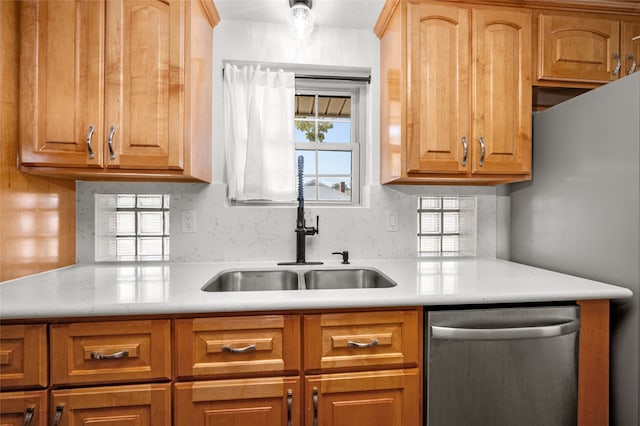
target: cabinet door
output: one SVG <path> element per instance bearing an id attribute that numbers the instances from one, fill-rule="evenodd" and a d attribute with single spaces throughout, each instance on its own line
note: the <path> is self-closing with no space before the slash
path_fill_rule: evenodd
<path id="1" fill-rule="evenodd" d="M 20 2 L 21 14 L 20 143 L 22 164 L 61 167 L 101 167 L 103 159 L 103 74 L 104 2 L 34 1 Z"/>
<path id="2" fill-rule="evenodd" d="M 620 55 L 619 46 L 619 21 L 607 19 L 556 15 L 540 14 L 538 20 L 538 79 L 545 80 L 562 80 L 582 82 L 605 83 L 619 78 L 620 71 L 616 74 L 617 61 L 613 55 Z"/>
<path id="3" fill-rule="evenodd" d="M 470 41 L 469 10 L 455 7 L 413 4 L 408 4 L 410 28 L 409 36 L 409 65 L 411 70 L 408 91 L 408 96 L 410 100 L 408 120 L 407 168 L 408 173 L 466 173 L 469 169 L 469 156 L 466 147 L 470 140 L 469 73 L 469 47 Z"/>
<path id="4" fill-rule="evenodd" d="M 263 378 L 228 380 L 182 383 L 175 384 L 175 424 L 180 425 L 200 426 L 209 425 L 244 425 L 277 426 L 285 425 L 292 426 L 301 425 L 301 412 L 300 383 L 298 377 L 277 378 Z"/>
<path id="5" fill-rule="evenodd" d="M 334 374 L 307 377 L 305 382 L 305 425 L 310 426 L 346 426 L 369 425 L 400 426 L 418 426 L 420 422 L 420 408 L 422 404 L 420 396 L 420 376 L 417 368 L 409 370 L 392 370 L 373 372 Z"/>
<path id="6" fill-rule="evenodd" d="M 105 132 L 107 139 L 107 167 L 133 169 L 183 169 L 184 112 L 182 107 L 184 95 L 184 62 L 183 58 L 184 28 L 184 2 L 155 0 L 119 0 L 106 2 L 107 25 L 106 30 L 106 86 L 105 91 L 106 107 Z"/>
<path id="7" fill-rule="evenodd" d="M 59 417 L 59 422 L 54 424 L 61 426 L 78 425 L 101 424 L 112 426 L 129 426 L 133 425 L 146 426 L 171 425 L 171 397 L 170 384 L 151 384 L 147 385 L 140 385 L 86 388 L 51 391 L 51 417 Z"/>
<path id="8" fill-rule="evenodd" d="M 473 122 L 473 162 L 472 173 L 477 174 L 529 174 L 531 169 L 531 16 L 529 11 L 520 12 L 509 9 L 479 9 L 473 11 L 473 81 L 474 85 Z"/>
<path id="9" fill-rule="evenodd" d="M 47 334 L 47 326 L 43 324 L 31 324 L 29 325 L 10 325 L 0 326 L 0 390 L 27 388 L 47 388 L 48 379 Z"/>
<path id="10" fill-rule="evenodd" d="M 623 61 L 622 72 L 621 70 L 622 76 L 628 75 L 632 73 L 640 70 L 640 22 L 634 23 L 625 22 L 622 24 L 621 41 L 621 53 Z"/>
<path id="11" fill-rule="evenodd" d="M 36 391 L 34 392 L 10 392 L 0 393 L 0 424 L 3 426 L 45 426 L 47 423 L 47 395 L 46 391 Z"/>

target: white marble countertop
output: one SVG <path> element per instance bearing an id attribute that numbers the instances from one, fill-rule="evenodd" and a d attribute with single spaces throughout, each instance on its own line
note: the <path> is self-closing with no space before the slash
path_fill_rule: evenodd
<path id="1" fill-rule="evenodd" d="M 162 264 L 128 263 L 78 265 L 0 283 L 0 319 L 24 319 L 155 314 L 174 314 L 303 309 L 399 306 L 421 306 L 565 301 L 626 298 L 633 294 L 628 289 L 501 260 L 476 258 L 382 260 L 352 261 L 352 265 L 342 265 L 337 261 L 327 262 L 321 266 L 278 267 L 275 262 L 166 263 Z M 262 291 L 244 292 L 204 292 L 200 289 L 207 281 L 221 271 L 232 269 L 268 269 L 285 268 L 296 270 L 344 267 L 371 267 L 379 270 L 397 283 L 396 287 L 375 289 Z"/>

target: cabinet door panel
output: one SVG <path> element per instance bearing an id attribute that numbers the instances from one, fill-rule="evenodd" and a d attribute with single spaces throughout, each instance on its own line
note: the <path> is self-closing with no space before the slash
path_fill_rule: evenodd
<path id="1" fill-rule="evenodd" d="M 612 56 L 619 53 L 619 22 L 614 20 L 568 16 L 539 14 L 538 23 L 538 79 L 545 80 L 562 80 L 586 82 L 605 83 L 619 78 L 614 73 L 617 62 Z"/>
<path id="2" fill-rule="evenodd" d="M 121 0 L 107 2 L 106 53 L 106 105 L 105 134 L 113 133 L 112 146 L 109 150 L 108 167 L 144 169 L 182 169 L 183 156 L 184 122 L 182 104 L 184 93 L 184 62 L 182 46 L 184 42 L 184 2 L 167 2 L 159 0 Z"/>
<path id="3" fill-rule="evenodd" d="M 151 385 L 140 385 L 86 388 L 68 390 L 52 391 L 50 413 L 61 413 L 59 426 L 91 425 L 96 424 L 114 426 L 146 426 L 171 425 L 171 397 L 170 384 L 155 384 Z"/>
<path id="4" fill-rule="evenodd" d="M 512 10 L 480 9 L 473 11 L 473 32 L 474 46 L 473 50 L 474 96 L 474 140 L 470 142 L 473 147 L 473 174 L 489 173 L 494 174 L 530 174 L 531 150 L 531 65 L 529 52 L 531 51 L 531 16 L 529 12 L 516 12 Z"/>
<path id="5" fill-rule="evenodd" d="M 628 75 L 632 72 L 636 72 L 640 71 L 640 23 L 630 23 L 626 22 L 622 24 L 621 49 L 621 54 L 623 61 L 622 76 Z"/>
<path id="6" fill-rule="evenodd" d="M 57 167 L 98 167 L 102 166 L 103 86 L 103 54 L 104 2 L 28 1 L 21 3 L 21 69 L 22 77 L 20 83 L 21 107 L 21 162 L 26 165 L 43 165 Z M 93 157 L 89 154 L 88 139 L 91 125 L 94 129 L 91 139 Z"/>
<path id="7" fill-rule="evenodd" d="M 410 100 L 408 130 L 408 172 L 464 173 L 468 171 L 468 155 L 465 162 L 463 138 L 470 139 L 469 76 L 469 9 L 429 5 L 409 5 L 408 7 L 410 19 L 410 57 L 411 77 L 408 91 Z"/>
<path id="8" fill-rule="evenodd" d="M 420 421 L 420 376 L 417 369 L 410 370 L 394 370 L 360 373 L 331 374 L 307 377 L 305 383 L 305 425 L 310 426 L 314 425 L 325 426 L 350 426 L 354 424 L 364 424 L 394 426 L 418 426 Z"/>
<path id="9" fill-rule="evenodd" d="M 46 391 L 37 391 L 33 392 L 8 392 L 0 393 L 0 425 L 5 426 L 22 426 L 26 425 L 33 426 L 45 426 L 47 423 L 47 395 Z"/>
<path id="10" fill-rule="evenodd" d="M 182 383 L 175 384 L 175 424 L 197 426 L 209 426 L 218 425 L 241 426 L 248 425 L 273 426 L 288 425 L 295 426 L 301 424 L 300 417 L 301 395 L 299 377 L 278 378 L 243 379 Z"/>

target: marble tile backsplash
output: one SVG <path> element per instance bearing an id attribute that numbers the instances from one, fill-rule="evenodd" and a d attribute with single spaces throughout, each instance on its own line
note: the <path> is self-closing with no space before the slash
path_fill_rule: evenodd
<path id="1" fill-rule="evenodd" d="M 295 260 L 295 229 L 296 206 L 229 206 L 226 200 L 226 188 L 224 184 L 185 184 L 101 182 L 77 182 L 77 263 L 92 263 L 94 259 L 94 216 L 95 212 L 94 193 L 166 193 L 171 195 L 171 217 L 170 222 L 171 260 L 181 262 L 261 260 L 285 261 Z M 365 205 L 358 207 L 321 207 L 305 206 L 307 222 L 315 224 L 316 215 L 320 215 L 320 234 L 307 238 L 307 260 L 327 260 L 332 258 L 331 252 L 349 250 L 351 259 L 403 258 L 416 256 L 416 196 L 421 195 L 456 195 L 477 197 L 477 256 L 496 257 L 497 247 L 497 206 L 496 187 L 387 186 L 372 185 L 364 188 Z M 180 223 L 181 210 L 196 210 L 196 231 L 192 233 L 182 233 Z M 386 231 L 386 210 L 398 210 L 399 230 L 394 232 Z"/>

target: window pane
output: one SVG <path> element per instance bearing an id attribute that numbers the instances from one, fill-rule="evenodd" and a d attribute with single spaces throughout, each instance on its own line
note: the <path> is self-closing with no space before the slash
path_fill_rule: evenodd
<path id="1" fill-rule="evenodd" d="M 303 121 L 295 120 L 294 139 L 295 143 L 315 142 L 316 138 L 315 133 L 315 122 L 311 121 Z"/>
<path id="2" fill-rule="evenodd" d="M 302 155 L 304 159 L 304 164 L 303 173 L 306 177 L 306 175 L 316 174 L 315 155 L 315 151 L 305 150 L 296 150 L 296 162 L 299 155 Z"/>
<path id="3" fill-rule="evenodd" d="M 169 209 L 170 207 L 170 194 L 169 196 L 168 194 L 163 196 L 164 202 L 164 207 L 165 209 Z"/>
<path id="4" fill-rule="evenodd" d="M 458 252 L 459 250 L 459 236 L 455 235 L 444 235 L 446 236 L 442 236 L 442 251 L 445 252 Z"/>
<path id="5" fill-rule="evenodd" d="M 420 239 L 420 251 L 425 252 L 440 252 L 440 246 L 441 248 L 440 240 L 441 236 L 421 236 Z"/>
<path id="6" fill-rule="evenodd" d="M 168 236 L 169 234 L 170 236 L 170 211 L 165 211 L 164 214 L 165 215 L 164 220 L 164 235 Z"/>
<path id="7" fill-rule="evenodd" d="M 350 118 L 351 96 L 318 96 L 318 118 Z"/>
<path id="8" fill-rule="evenodd" d="M 441 200 L 440 197 L 421 197 L 421 209 L 440 209 L 441 204 Z"/>
<path id="9" fill-rule="evenodd" d="M 317 184 L 317 180 L 314 178 L 305 178 L 304 180 L 303 195 L 304 199 L 307 200 L 317 200 L 317 194 L 316 190 Z"/>
<path id="10" fill-rule="evenodd" d="M 459 198 L 455 197 L 443 197 L 442 202 L 443 200 L 443 209 L 446 210 L 458 210 L 459 208 Z"/>
<path id="11" fill-rule="evenodd" d="M 134 194 L 119 194 L 117 197 L 117 208 L 133 208 L 135 207 L 136 197 Z"/>
<path id="12" fill-rule="evenodd" d="M 134 212 L 123 211 L 119 211 L 117 214 L 117 235 L 135 235 L 136 231 L 135 216 Z"/>
<path id="13" fill-rule="evenodd" d="M 296 110 L 295 115 L 296 118 L 315 118 L 315 95 L 296 95 L 295 100 L 295 106 Z"/>
<path id="14" fill-rule="evenodd" d="M 138 195 L 137 200 L 137 207 L 142 208 L 156 208 L 161 209 L 163 201 L 163 195 Z"/>
<path id="15" fill-rule="evenodd" d="M 133 237 L 129 238 L 117 238 L 117 244 L 116 242 L 118 256 L 134 256 L 136 252 L 136 238 Z"/>
<path id="16" fill-rule="evenodd" d="M 351 179 L 348 177 L 331 177 L 333 178 L 319 177 L 318 194 L 318 200 L 327 201 L 351 201 Z"/>
<path id="17" fill-rule="evenodd" d="M 318 154 L 318 174 L 330 174 L 351 175 L 351 152 L 345 151 L 319 151 Z"/>
<path id="18" fill-rule="evenodd" d="M 440 213 L 436 212 L 424 212 L 420 214 L 421 218 L 421 226 L 420 231 L 424 234 L 437 234 L 441 232 L 441 218 Z"/>
<path id="19" fill-rule="evenodd" d="M 327 123 L 331 124 L 324 135 L 324 140 L 320 140 L 320 142 L 331 143 L 351 143 L 351 122 L 339 122 L 335 121 L 333 122 L 319 122 L 319 129 L 323 129 L 323 124 Z"/>
<path id="20" fill-rule="evenodd" d="M 170 240 L 168 237 L 164 237 L 166 238 L 163 238 L 164 248 L 164 254 L 165 256 L 169 256 L 170 252 Z"/>
<path id="21" fill-rule="evenodd" d="M 138 235 L 162 235 L 164 230 L 163 215 L 163 211 L 138 211 Z"/>
<path id="22" fill-rule="evenodd" d="M 138 255 L 144 256 L 151 255 L 162 255 L 163 238 L 144 237 L 138 239 Z"/>
<path id="23" fill-rule="evenodd" d="M 443 212 L 443 233 L 448 234 L 455 233 L 459 233 L 459 212 Z"/>

